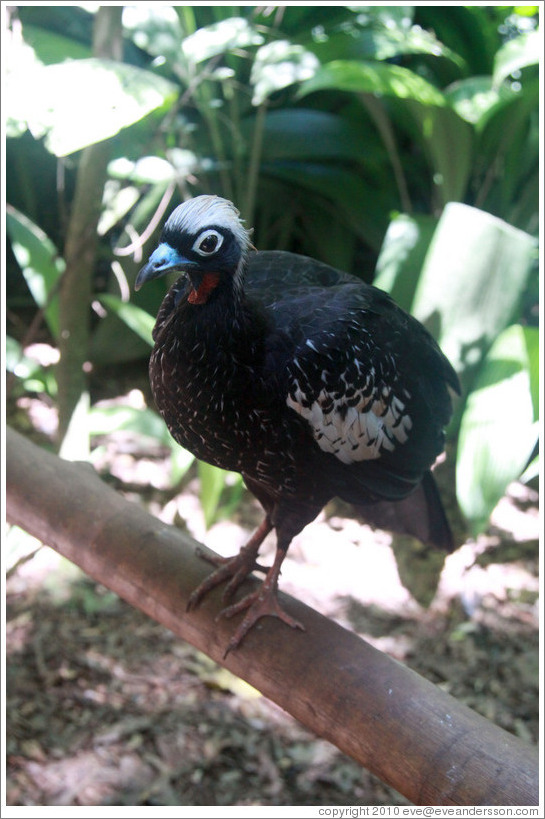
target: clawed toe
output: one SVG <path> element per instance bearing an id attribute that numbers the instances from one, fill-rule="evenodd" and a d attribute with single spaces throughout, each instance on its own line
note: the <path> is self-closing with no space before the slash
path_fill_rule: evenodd
<path id="1" fill-rule="evenodd" d="M 275 616 L 292 628 L 304 630 L 304 626 L 288 614 L 281 606 L 277 598 L 278 579 L 282 562 L 285 556 L 285 549 L 278 547 L 271 568 L 262 567 L 256 560 L 259 546 L 272 527 L 269 519 L 265 519 L 255 534 L 236 556 L 229 558 L 212 555 L 198 548 L 197 554 L 216 567 L 190 595 L 186 610 L 196 607 L 207 593 L 224 582 L 228 581 L 223 593 L 223 600 L 229 599 L 249 575 L 255 570 L 267 573 L 258 589 L 247 594 L 238 601 L 224 608 L 215 619 L 230 618 L 244 611 L 246 614 L 229 641 L 224 657 L 231 651 L 238 647 L 248 632 L 258 620 L 265 616 Z"/>
<path id="2" fill-rule="evenodd" d="M 223 593 L 223 601 L 229 599 L 248 576 L 254 571 L 261 571 L 265 573 L 269 570 L 256 562 L 256 549 L 252 546 L 244 546 L 237 555 L 229 558 L 213 555 L 197 547 L 196 553 L 201 557 L 216 567 L 191 594 L 188 600 L 187 607 L 188 611 L 196 607 L 207 593 L 224 582 L 229 581 Z"/>
<path id="3" fill-rule="evenodd" d="M 247 609 L 246 615 L 231 637 L 224 655 L 224 660 L 230 651 L 238 647 L 248 632 L 260 618 L 267 616 L 275 616 L 292 628 L 296 628 L 304 631 L 305 627 L 297 620 L 289 615 L 281 606 L 277 598 L 276 588 L 269 588 L 266 579 L 259 589 L 247 595 L 239 601 L 222 610 L 216 618 L 218 620 L 223 617 L 230 618 Z"/>

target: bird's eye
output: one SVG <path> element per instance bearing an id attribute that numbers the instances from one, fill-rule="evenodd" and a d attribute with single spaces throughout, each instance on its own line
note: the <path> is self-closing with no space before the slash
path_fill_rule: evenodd
<path id="1" fill-rule="evenodd" d="M 193 246 L 193 250 L 200 254 L 202 256 L 210 256 L 217 252 L 223 243 L 223 236 L 216 230 L 211 229 L 205 231 L 199 235 Z"/>

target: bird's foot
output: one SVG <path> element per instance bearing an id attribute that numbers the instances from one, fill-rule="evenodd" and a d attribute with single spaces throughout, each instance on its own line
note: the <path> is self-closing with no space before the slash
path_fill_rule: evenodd
<path id="1" fill-rule="evenodd" d="M 218 567 L 190 594 L 186 610 L 196 607 L 208 592 L 225 581 L 229 581 L 223 593 L 223 600 L 230 598 L 247 576 L 254 570 L 268 572 L 267 568 L 257 563 L 255 549 L 249 545 L 242 548 L 238 555 L 227 558 L 209 554 L 198 548 L 196 553 L 208 562 Z"/>
<path id="2" fill-rule="evenodd" d="M 230 618 L 247 609 L 246 615 L 231 637 L 224 655 L 224 659 L 230 651 L 236 649 L 248 632 L 261 617 L 268 616 L 275 616 L 291 627 L 305 631 L 305 627 L 297 620 L 289 615 L 281 606 L 277 597 L 276 583 L 271 583 L 268 576 L 256 591 L 249 593 L 239 601 L 222 610 L 216 619 L 223 617 Z"/>

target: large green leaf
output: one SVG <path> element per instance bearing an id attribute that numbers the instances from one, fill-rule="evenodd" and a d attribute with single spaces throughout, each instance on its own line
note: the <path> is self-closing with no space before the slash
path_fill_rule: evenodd
<path id="1" fill-rule="evenodd" d="M 141 119 L 154 110 L 174 101 L 177 91 L 173 83 L 148 71 L 123 63 L 93 58 L 69 61 L 47 66 L 35 65 L 33 70 L 12 72 L 9 89 L 12 100 L 16 100 L 16 107 L 11 116 L 24 121 L 35 138 L 44 136 L 46 148 L 58 156 L 64 156 L 110 137 Z"/>
<path id="2" fill-rule="evenodd" d="M 338 212 L 356 234 L 378 251 L 388 224 L 389 215 L 394 203 L 386 199 L 385 192 L 369 184 L 360 176 L 343 168 L 324 164 L 298 162 L 300 163 L 263 163 L 262 172 L 276 178 L 285 180 L 286 184 L 296 186 L 299 191 L 307 191 L 311 194 L 322 196 L 335 204 Z M 373 202 L 373 208 L 369 207 L 369 202 Z"/>
<path id="3" fill-rule="evenodd" d="M 99 298 L 102 303 L 125 323 L 130 329 L 151 346 L 153 345 L 152 332 L 155 322 L 155 318 L 141 308 L 129 302 L 124 302 L 118 297 L 111 294 L 100 294 Z"/>
<path id="4" fill-rule="evenodd" d="M 493 57 L 501 41 L 498 26 L 500 20 L 492 18 L 493 11 L 488 4 L 481 6 L 456 4 L 447 6 L 437 3 L 419 3 L 415 9 L 415 19 L 425 29 L 433 32 L 440 40 L 464 59 L 467 67 L 466 72 L 470 75 L 491 75 Z"/>
<path id="5" fill-rule="evenodd" d="M 495 88 L 499 87 L 506 78 L 526 67 L 538 64 L 542 50 L 542 34 L 538 31 L 533 31 L 521 35 L 505 43 L 495 54 L 493 79 Z"/>
<path id="6" fill-rule="evenodd" d="M 198 461 L 198 470 L 200 482 L 200 500 L 204 515 L 207 528 L 211 526 L 217 518 L 219 510 L 221 498 L 225 488 L 227 487 L 230 476 L 234 479 L 236 485 L 241 484 L 241 477 L 236 473 L 232 473 L 202 461 Z M 240 493 L 235 493 L 238 499 Z"/>
<path id="7" fill-rule="evenodd" d="M 444 106 L 448 104 L 443 94 L 433 85 L 415 73 L 401 66 L 365 61 L 338 60 L 327 64 L 317 71 L 314 77 L 302 83 L 297 94 L 299 98 L 320 90 L 333 90 L 350 92 L 365 93 L 402 99 L 412 99 L 425 105 Z"/>
<path id="8" fill-rule="evenodd" d="M 59 63 L 66 60 L 91 58 L 92 54 L 91 46 L 77 41 L 75 38 L 66 36 L 46 29 L 39 26 L 25 24 L 23 29 L 24 41 L 33 48 L 38 59 L 45 64 Z"/>
<path id="9" fill-rule="evenodd" d="M 297 5 L 293 4 L 257 5 L 247 7 L 260 30 L 264 27 L 272 29 L 273 36 L 280 30 L 283 36 L 287 36 L 293 41 L 302 42 L 306 45 L 323 31 L 329 32 L 339 25 L 346 25 L 347 19 L 352 19 L 355 9 L 338 4 L 307 3 Z"/>
<path id="10" fill-rule="evenodd" d="M 24 390 L 28 392 L 46 393 L 53 397 L 57 396 L 57 385 L 53 366 L 43 366 L 37 360 L 26 355 L 18 341 L 7 335 L 5 339 L 4 359 L 6 371 L 14 374 L 22 383 Z"/>
<path id="11" fill-rule="evenodd" d="M 432 173 L 435 194 L 441 207 L 452 201 L 459 201 L 465 198 L 473 157 L 473 130 L 470 124 L 457 114 L 455 110 L 449 106 L 424 105 L 417 101 L 409 99 L 403 103 L 411 113 L 417 125 L 421 147 L 428 160 Z"/>
<path id="12" fill-rule="evenodd" d="M 260 105 L 275 92 L 295 83 L 308 79 L 313 76 L 318 69 L 320 64 L 318 59 L 312 52 L 308 51 L 300 45 L 293 44 L 286 40 L 276 40 L 262 46 L 257 52 L 252 67 L 250 81 L 253 86 L 253 96 L 252 101 L 254 105 Z"/>
<path id="13" fill-rule="evenodd" d="M 444 94 L 432 84 L 415 73 L 400 66 L 360 61 L 337 60 L 322 67 L 312 79 L 302 83 L 298 93 L 299 97 L 321 90 L 332 89 L 377 97 L 386 97 L 405 105 L 416 125 L 418 137 L 427 156 L 438 197 L 438 204 L 442 206 L 449 201 L 463 199 L 471 167 L 473 142 L 471 126 L 453 110 Z"/>
<path id="14" fill-rule="evenodd" d="M 263 136 L 262 161 L 267 162 L 282 160 L 319 160 L 339 162 L 357 162 L 368 168 L 375 168 L 384 162 L 384 150 L 378 141 L 374 129 L 370 129 L 366 122 L 357 122 L 342 116 L 323 111 L 304 108 L 270 110 L 266 113 Z M 241 130 L 242 137 L 249 142 L 255 125 L 255 117 L 243 119 Z"/>
<path id="15" fill-rule="evenodd" d="M 475 178 L 482 181 L 476 198 L 482 208 L 510 219 L 509 214 L 521 211 L 532 214 L 537 222 L 539 200 L 533 182 L 539 174 L 539 152 L 540 140 L 539 117 L 539 79 L 530 78 L 523 85 L 520 91 L 503 100 L 501 105 L 495 106 L 483 114 L 477 126 L 478 138 L 476 149 Z M 524 201 L 524 188 L 529 192 L 530 200 Z M 534 230 L 537 234 L 537 223 Z"/>
<path id="16" fill-rule="evenodd" d="M 536 243 L 532 237 L 483 211 L 458 203 L 451 203 L 446 207 L 437 227 L 426 258 L 413 303 L 413 312 L 433 333 L 463 381 L 465 374 L 474 371 L 497 335 L 514 319 L 536 254 Z"/>
<path id="17" fill-rule="evenodd" d="M 31 293 L 37 305 L 44 310 L 46 321 L 54 338 L 58 338 L 59 326 L 59 301 L 55 289 L 65 268 L 64 260 L 59 256 L 58 250 L 42 230 L 23 214 L 8 204 L 6 213 L 7 221 L 7 229 L 11 242 L 13 251 Z"/>
<path id="18" fill-rule="evenodd" d="M 498 88 L 493 87 L 492 77 L 486 76 L 474 76 L 465 78 L 450 85 L 445 91 L 445 95 L 458 115 L 470 123 L 477 125 L 483 122 L 493 109 L 512 99 L 514 95 L 512 91 L 505 86 Z"/>
<path id="19" fill-rule="evenodd" d="M 123 25 L 125 35 L 131 37 L 136 46 L 159 60 L 157 61 L 160 65 L 162 60 L 166 60 L 171 65 L 179 62 L 181 54 L 181 45 L 183 34 L 179 19 L 175 9 L 167 5 L 155 3 L 140 3 L 125 6 L 123 13 Z"/>
<path id="20" fill-rule="evenodd" d="M 188 60 L 198 63 L 229 51 L 260 45 L 265 41 L 263 37 L 245 18 L 232 16 L 226 19 L 199 29 L 185 38 L 182 44 L 183 53 Z"/>
<path id="21" fill-rule="evenodd" d="M 170 434 L 164 422 L 157 413 L 148 408 L 138 408 L 126 405 L 121 405 L 113 407 L 92 407 L 89 412 L 89 433 L 94 436 L 106 436 L 122 430 L 135 432 L 140 436 L 149 437 L 164 445 L 170 445 Z"/>
<path id="22" fill-rule="evenodd" d="M 465 61 L 453 51 L 438 40 L 434 33 L 419 26 L 412 26 L 407 8 L 391 6 L 362 7 L 353 24 L 341 26 L 341 30 L 325 33 L 321 37 L 317 37 L 307 46 L 313 50 L 323 63 L 338 59 L 349 60 L 357 59 L 362 60 L 386 60 L 407 54 L 420 54 L 447 59 L 462 69 Z M 390 13 L 398 9 L 401 13 L 395 17 Z"/>
<path id="23" fill-rule="evenodd" d="M 430 216 L 410 216 L 406 214 L 400 214 L 391 221 L 384 239 L 377 263 L 373 284 L 389 293 L 399 306 L 411 313 L 415 294 L 425 257 L 438 222 L 437 218 Z"/>
<path id="24" fill-rule="evenodd" d="M 537 329 L 512 325 L 502 332 L 488 352 L 469 398 L 461 421 L 456 470 L 458 500 L 474 534 L 483 531 L 494 508 L 509 484 L 521 476 L 534 450 L 539 433 L 531 385 L 537 381 L 539 365 Z"/>

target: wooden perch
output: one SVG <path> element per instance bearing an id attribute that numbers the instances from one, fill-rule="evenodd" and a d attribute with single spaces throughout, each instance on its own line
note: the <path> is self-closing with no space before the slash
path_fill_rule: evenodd
<path id="1" fill-rule="evenodd" d="M 210 566 L 195 554 L 195 543 L 179 531 L 160 522 L 136 504 L 128 502 L 101 481 L 90 466 L 63 461 L 7 429 L 7 518 L 70 559 L 92 577 L 251 684 L 322 738 L 326 738 L 417 805 L 538 805 L 538 759 L 536 750 L 475 713 L 426 680 L 295 599 L 281 595 L 288 612 L 306 625 L 306 632 L 292 630 L 272 618 L 265 618 L 249 633 L 241 647 L 222 659 L 234 622 L 214 619 L 222 607 L 220 587 L 209 594 L 197 610 L 186 613 L 188 596 L 210 571 Z"/>

